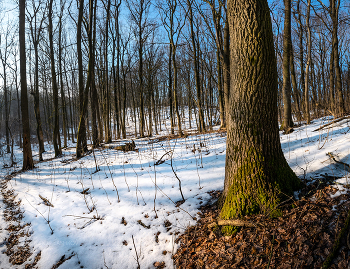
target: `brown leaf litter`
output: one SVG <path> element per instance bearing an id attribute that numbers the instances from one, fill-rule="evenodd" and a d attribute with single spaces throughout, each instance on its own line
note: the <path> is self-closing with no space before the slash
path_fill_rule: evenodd
<path id="1" fill-rule="evenodd" d="M 32 254 L 32 250 L 29 245 L 30 241 L 30 224 L 22 222 L 23 217 L 23 213 L 20 208 L 21 201 L 17 201 L 13 190 L 8 188 L 7 184 L 10 179 L 11 181 L 12 175 L 6 177 L 2 180 L 0 184 L 1 194 L 3 197 L 3 202 L 5 206 L 4 213 L 4 217 L 6 222 L 8 222 L 7 230 L 9 234 L 8 238 L 6 238 L 6 254 L 9 258 L 9 262 L 14 265 L 19 265 L 23 264 L 28 261 Z M 41 256 L 41 252 L 38 252 L 34 258 L 32 263 L 26 263 L 25 266 L 26 269 L 34 268 Z"/>
<path id="2" fill-rule="evenodd" d="M 233 234 L 229 236 L 222 235 L 221 226 L 209 227 L 219 216 L 219 210 L 216 204 L 201 207 L 200 219 L 196 225 L 188 228 L 177 240 L 181 242 L 179 249 L 173 257 L 176 268 L 284 268 L 321 268 L 326 259 L 332 251 L 337 237 L 344 226 L 350 207 L 350 191 L 337 197 L 330 197 L 338 190 L 334 187 L 324 184 L 316 189 L 314 185 L 310 185 L 302 192 L 309 194 L 298 200 L 290 203 L 282 208 L 283 216 L 275 219 L 268 218 L 262 215 L 246 217 L 242 220 L 261 224 L 256 227 L 237 227 Z M 335 254 L 329 268 L 336 269 L 350 268 L 350 230 L 348 226 L 345 235 L 339 241 L 339 249 Z M 217 191 L 211 191 L 212 199 L 217 199 L 221 193 Z"/>

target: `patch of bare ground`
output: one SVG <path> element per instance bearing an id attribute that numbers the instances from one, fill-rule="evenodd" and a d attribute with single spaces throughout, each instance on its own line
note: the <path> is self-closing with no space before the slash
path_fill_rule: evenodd
<path id="1" fill-rule="evenodd" d="M 5 220 L 8 224 L 6 229 L 10 235 L 6 239 L 6 253 L 9 258 L 9 262 L 14 265 L 21 265 L 30 260 L 30 258 L 33 254 L 29 244 L 31 242 L 30 237 L 30 224 L 22 222 L 23 217 L 23 213 L 20 207 L 21 201 L 16 200 L 16 196 L 13 189 L 8 189 L 8 183 L 15 174 L 19 173 L 17 172 L 13 174 L 6 177 L 2 180 L 0 184 L 1 194 L 3 198 L 3 203 L 5 204 L 4 215 Z M 26 269 L 34 268 L 41 257 L 40 251 L 34 258 L 32 262 L 28 262 L 25 266 Z"/>
<path id="2" fill-rule="evenodd" d="M 218 219 L 219 210 L 216 204 L 201 207 L 200 219 L 196 226 L 189 227 L 177 240 L 181 242 L 180 247 L 173 257 L 176 268 L 328 268 L 337 269 L 350 268 L 350 233 L 349 229 L 350 211 L 350 191 L 337 197 L 331 196 L 338 190 L 334 187 L 326 184 L 318 185 L 310 185 L 303 190 L 306 195 L 297 201 L 293 201 L 283 206 L 283 217 L 272 219 L 262 215 L 257 215 L 243 218 L 243 221 L 257 224 L 256 227 L 226 227 L 211 224 Z M 211 191 L 212 200 L 218 199 L 220 192 Z M 234 233 L 226 237 L 222 232 L 230 230 Z"/>

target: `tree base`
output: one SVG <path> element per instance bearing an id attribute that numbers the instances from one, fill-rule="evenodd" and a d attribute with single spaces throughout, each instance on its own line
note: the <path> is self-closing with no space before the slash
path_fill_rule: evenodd
<path id="1" fill-rule="evenodd" d="M 278 164 L 268 167 L 261 162 L 248 162 L 245 166 L 240 168 L 237 173 L 233 176 L 233 183 L 225 194 L 225 191 L 219 201 L 219 205 L 221 208 L 221 212 L 220 217 L 224 220 L 241 218 L 243 216 L 258 214 L 262 214 L 267 215 L 273 218 L 282 216 L 281 210 L 277 207 L 292 195 L 294 191 L 299 189 L 304 185 L 294 173 L 288 165 L 286 161 L 283 158 L 284 165 Z"/>

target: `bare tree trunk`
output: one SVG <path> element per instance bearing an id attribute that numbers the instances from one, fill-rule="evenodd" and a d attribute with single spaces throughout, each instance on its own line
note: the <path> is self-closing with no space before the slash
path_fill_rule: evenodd
<path id="1" fill-rule="evenodd" d="M 334 55 L 334 63 L 335 73 L 336 77 L 335 90 L 337 94 L 338 104 L 336 114 L 337 116 L 341 116 L 345 114 L 344 98 L 343 95 L 342 84 L 341 71 L 339 61 L 338 40 L 338 17 L 340 2 L 340 0 L 330 0 L 330 8 L 332 21 L 333 25 L 332 32 L 332 48 Z"/>
<path id="2" fill-rule="evenodd" d="M 199 119 L 198 131 L 201 132 L 205 131 L 205 127 L 204 118 L 202 107 L 201 85 L 199 70 L 199 60 L 198 41 L 198 39 L 196 43 L 196 39 L 194 31 L 194 20 L 193 15 L 192 4 L 191 0 L 187 0 L 187 4 L 189 9 L 189 17 L 191 36 L 193 55 L 194 68 L 196 85 L 197 101 L 198 113 Z"/>
<path id="3" fill-rule="evenodd" d="M 300 122 L 302 119 L 300 104 L 300 93 L 297 84 L 295 71 L 294 62 L 294 55 L 293 50 L 291 50 L 290 59 L 291 78 L 292 80 L 293 92 L 296 116 L 297 121 Z"/>
<path id="4" fill-rule="evenodd" d="M 64 138 L 64 148 L 67 148 L 67 113 L 66 106 L 65 93 L 63 85 L 63 79 L 62 58 L 62 21 L 63 13 L 65 6 L 65 2 L 62 3 L 62 0 L 60 0 L 61 12 L 59 16 L 59 53 L 58 57 L 59 63 L 59 68 L 60 76 L 59 74 L 60 82 L 61 101 L 62 105 L 62 116 L 63 130 L 62 130 Z"/>
<path id="5" fill-rule="evenodd" d="M 305 89 L 304 96 L 306 124 L 310 124 L 310 120 L 309 101 L 309 70 L 311 62 L 311 38 L 310 19 L 310 14 L 311 0 L 308 0 L 307 10 L 306 21 L 306 26 L 308 34 L 307 39 L 308 54 L 307 55 L 307 61 L 305 73 Z"/>
<path id="6" fill-rule="evenodd" d="M 223 67 L 223 71 L 224 77 L 223 75 L 224 87 L 224 94 L 225 106 L 225 110 L 226 126 L 228 123 L 228 118 L 227 120 L 228 115 L 228 111 L 227 111 L 229 103 L 230 87 L 230 42 L 229 27 L 228 20 L 226 17 L 226 20 L 224 30 L 224 45 L 223 43 L 224 48 Z"/>
<path id="7" fill-rule="evenodd" d="M 20 63 L 21 89 L 21 110 L 22 116 L 23 138 L 23 170 L 32 169 L 34 166 L 32 155 L 30 136 L 29 118 L 27 90 L 26 71 L 26 62 L 25 39 L 25 0 L 19 0 L 19 29 Z"/>
<path id="8" fill-rule="evenodd" d="M 222 200 L 221 218 L 226 219 L 239 218 L 243 216 L 261 213 L 272 216 L 277 216 L 282 213 L 276 207 L 297 189 L 301 186 L 301 182 L 290 168 L 284 157 L 281 147 L 278 127 L 277 94 L 278 88 L 277 81 L 278 77 L 269 7 L 266 0 L 229 0 L 228 5 L 228 10 L 230 26 L 230 34 L 234 42 L 231 43 L 231 82 L 230 97 L 227 136 L 227 148 L 225 172 L 225 184 Z"/>
<path id="9" fill-rule="evenodd" d="M 78 66 L 78 70 L 79 90 L 80 114 L 77 138 L 76 151 L 76 155 L 79 159 L 87 150 L 86 130 L 85 121 L 86 113 L 84 110 L 84 88 L 83 73 L 82 52 L 81 47 L 82 35 L 82 31 L 81 31 L 83 16 L 84 4 L 84 0 L 79 0 L 79 12 L 77 26 L 77 44 Z"/>
<path id="10" fill-rule="evenodd" d="M 56 78 L 55 60 L 54 57 L 53 36 L 52 14 L 52 12 L 53 0 L 50 0 L 49 5 L 49 15 L 48 13 L 49 21 L 49 32 L 50 54 L 51 69 L 52 81 L 53 96 L 54 108 L 54 122 L 53 141 L 55 156 L 56 157 L 60 156 L 62 154 L 61 147 L 60 139 L 59 126 L 59 117 L 58 96 L 58 90 Z"/>
<path id="11" fill-rule="evenodd" d="M 284 115 L 284 119 L 282 125 L 283 129 L 287 130 L 293 127 L 293 123 L 291 111 L 291 92 L 290 69 L 290 64 L 291 46 L 292 48 L 291 39 L 291 0 L 284 0 L 285 8 L 284 28 L 283 47 L 283 91 Z"/>
<path id="12" fill-rule="evenodd" d="M 105 108 L 104 110 L 105 132 L 105 142 L 109 144 L 112 140 L 110 126 L 110 98 L 109 81 L 109 77 L 108 56 L 108 44 L 110 13 L 111 0 L 108 0 L 107 4 L 106 13 L 105 36 L 105 49 L 104 53 L 105 59 L 104 58 L 105 64 L 105 95 L 104 104 Z"/>

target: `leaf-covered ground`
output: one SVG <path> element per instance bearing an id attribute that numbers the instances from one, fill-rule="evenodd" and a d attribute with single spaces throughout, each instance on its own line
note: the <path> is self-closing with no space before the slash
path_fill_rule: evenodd
<path id="1" fill-rule="evenodd" d="M 185 233 L 178 238 L 181 245 L 174 257 L 177 268 L 311 268 L 321 268 L 327 258 L 332 252 L 341 231 L 345 227 L 345 223 L 350 207 L 350 191 L 334 197 L 337 189 L 322 182 L 321 184 L 310 184 L 304 191 L 305 195 L 300 200 L 289 203 L 283 210 L 283 216 L 276 219 L 269 219 L 262 215 L 244 218 L 256 224 L 256 228 L 239 228 L 230 236 L 223 234 L 220 226 L 207 228 L 218 216 L 219 211 L 215 203 L 201 207 L 201 217 L 198 224 L 187 229 Z M 349 268 L 350 262 L 350 256 L 349 227 L 340 240 L 339 249 L 330 263 L 330 268 Z M 213 203 L 221 192 L 211 192 Z"/>

